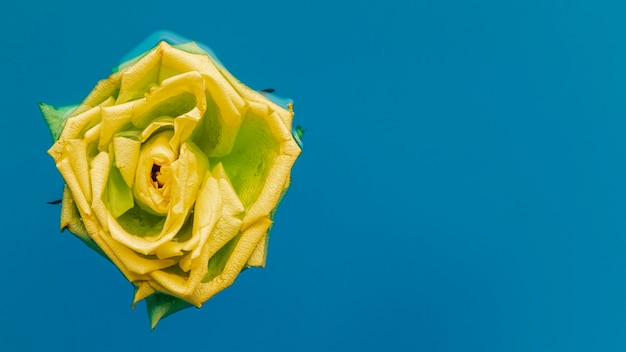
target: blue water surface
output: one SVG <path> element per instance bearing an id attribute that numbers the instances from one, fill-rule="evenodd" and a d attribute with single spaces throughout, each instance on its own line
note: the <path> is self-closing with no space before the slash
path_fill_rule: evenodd
<path id="1" fill-rule="evenodd" d="M 364 351 L 626 351 L 626 43 L 625 5 L 616 1 L 359 1 L 127 2 L 50 2 L 26 0 L 6 3 L 0 13 L 2 125 L 0 129 L 2 200 L 0 249 L 0 351 Z M 77 103 L 149 34 L 165 28 L 210 46 L 230 72 L 254 89 L 275 88 L 277 95 L 293 98 L 297 124 L 306 126 L 305 149 L 293 168 L 293 183 L 276 216 L 266 268 L 245 270 L 231 287 L 207 302 L 201 310 L 187 309 L 165 319 L 151 332 L 143 302 L 131 311 L 132 287 L 112 265 L 58 226 L 59 207 L 45 204 L 60 197 L 63 182 L 46 151 L 52 142 L 36 105 L 40 101 L 59 106 Z"/>

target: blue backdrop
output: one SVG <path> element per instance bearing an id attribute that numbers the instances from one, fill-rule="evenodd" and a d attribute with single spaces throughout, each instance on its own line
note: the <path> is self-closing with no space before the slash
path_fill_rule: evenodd
<path id="1" fill-rule="evenodd" d="M 624 351 L 626 347 L 626 28 L 621 1 L 339 1 L 151 2 L 143 4 L 123 1 L 61 3 L 26 0 L 5 3 L 0 14 L 1 114 L 0 138 L 2 198 L 0 250 L 0 351 L 52 350 L 239 351 L 407 350 L 422 351 Z M 63 105 L 79 102 L 138 43 L 156 29 L 169 29 L 209 45 L 232 74 L 255 89 L 271 88 L 295 101 L 296 123 L 306 127 L 305 150 L 293 168 L 293 184 L 276 216 L 266 269 L 246 270 L 231 287 L 210 300 L 201 310 L 189 309 L 163 320 L 155 331 L 150 331 L 144 303 L 131 311 L 132 287 L 115 268 L 68 233 L 58 233 L 58 208 L 45 202 L 60 198 L 63 182 L 46 151 L 52 143 L 36 103 Z"/>

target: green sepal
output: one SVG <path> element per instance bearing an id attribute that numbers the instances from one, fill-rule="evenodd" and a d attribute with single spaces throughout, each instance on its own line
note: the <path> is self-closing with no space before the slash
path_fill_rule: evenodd
<path id="1" fill-rule="evenodd" d="M 78 105 L 74 105 L 56 108 L 50 105 L 43 103 L 39 103 L 38 105 L 52 136 L 53 142 L 57 141 L 62 132 L 64 123 L 68 116 L 75 110 Z"/>
<path id="2" fill-rule="evenodd" d="M 303 149 L 303 137 L 306 131 L 306 129 L 299 125 L 295 127 L 292 134 L 294 138 L 294 139 L 302 151 Z"/>
<path id="3" fill-rule="evenodd" d="M 154 293 L 146 298 L 146 305 L 152 331 L 154 329 L 160 320 L 170 315 L 182 310 L 194 306 L 189 303 L 181 299 L 162 293 Z"/>

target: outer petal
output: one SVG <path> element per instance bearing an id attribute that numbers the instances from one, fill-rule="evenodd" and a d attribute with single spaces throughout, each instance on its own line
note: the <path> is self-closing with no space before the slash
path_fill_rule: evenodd
<path id="1" fill-rule="evenodd" d="M 269 219 L 262 219 L 244 231 L 235 243 L 231 253 L 225 258 L 215 257 L 210 260 L 219 262 L 213 270 L 208 273 L 203 280 L 206 284 L 200 285 L 198 290 L 194 294 L 193 301 L 203 302 L 232 284 L 237 276 L 243 269 L 259 243 L 267 232 L 272 223 Z M 211 268 L 211 262 L 209 262 L 209 268 Z"/>
<path id="2" fill-rule="evenodd" d="M 64 187 L 61 211 L 60 224 L 61 231 L 68 230 L 90 247 L 107 259 L 109 260 L 109 258 L 91 238 L 84 225 L 80 215 L 71 194 L 69 189 L 66 184 Z"/>

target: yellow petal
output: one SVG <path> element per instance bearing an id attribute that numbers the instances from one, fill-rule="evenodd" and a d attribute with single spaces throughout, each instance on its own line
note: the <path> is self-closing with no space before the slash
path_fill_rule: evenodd
<path id="1" fill-rule="evenodd" d="M 132 121 L 133 125 L 139 128 L 144 128 L 156 118 L 163 116 L 175 117 L 190 111 L 195 107 L 200 110 L 200 115 L 203 115 L 206 110 L 205 85 L 201 75 L 197 72 L 187 72 L 162 81 L 159 87 L 154 87 L 146 97 L 141 99 L 136 100 L 133 109 L 134 117 Z M 190 103 L 186 102 L 187 96 L 196 100 Z M 176 102 L 169 99 L 177 97 Z M 178 111 L 183 107 L 183 111 Z"/>
<path id="2" fill-rule="evenodd" d="M 98 147 L 100 151 L 106 151 L 114 136 L 122 127 L 130 122 L 133 115 L 132 113 L 134 102 L 130 102 L 124 104 L 101 108 L 101 116 L 102 118 L 99 143 Z"/>
<path id="3" fill-rule="evenodd" d="M 158 259 L 165 259 L 183 255 L 182 249 L 184 244 L 171 241 L 164 243 L 155 249 L 155 254 Z"/>
<path id="4" fill-rule="evenodd" d="M 122 71 L 122 75 L 120 92 L 116 102 L 117 105 L 142 97 L 150 88 L 150 87 L 159 83 L 160 68 L 162 52 L 158 47 L 150 52 L 134 64 Z"/>
<path id="5" fill-rule="evenodd" d="M 134 139 L 121 136 L 116 136 L 113 140 L 113 148 L 115 155 L 115 163 L 126 183 L 129 187 L 133 187 L 138 160 L 141 146 L 141 142 Z"/>
<path id="6" fill-rule="evenodd" d="M 110 76 L 106 79 L 99 81 L 94 88 L 77 109 L 73 112 L 74 116 L 82 113 L 97 106 L 112 106 L 115 102 L 115 98 L 120 88 L 121 80 L 123 72 L 121 71 Z"/>
<path id="7" fill-rule="evenodd" d="M 134 298 L 132 304 L 132 309 L 134 309 L 136 304 L 137 303 L 142 300 L 146 298 L 156 292 L 150 285 L 148 282 L 144 281 L 139 281 L 141 282 L 135 282 L 136 288 Z"/>
<path id="8" fill-rule="evenodd" d="M 108 223 L 109 213 L 102 199 L 108 179 L 111 163 L 109 155 L 107 152 L 99 152 L 91 162 L 90 176 L 91 182 L 91 186 L 93 194 L 91 207 L 95 216 L 94 222 L 97 222 L 98 226 L 103 228 L 106 232 L 108 229 Z"/>
<path id="9" fill-rule="evenodd" d="M 56 163 L 57 168 L 65 180 L 68 187 L 71 191 L 74 199 L 78 207 L 81 214 L 87 215 L 91 214 L 91 208 L 89 203 L 87 200 L 85 195 L 82 190 L 81 185 L 68 159 L 65 158 Z"/>
<path id="10" fill-rule="evenodd" d="M 71 139 L 66 142 L 65 147 L 65 154 L 72 168 L 74 174 L 80 186 L 81 191 L 87 202 L 91 202 L 91 192 L 89 172 L 89 163 L 87 159 L 87 147 L 85 141 L 81 139 Z"/>
<path id="11" fill-rule="evenodd" d="M 196 107 L 189 112 L 175 118 L 174 123 L 174 135 L 170 141 L 170 145 L 174 150 L 178 150 L 182 142 L 186 141 L 192 133 L 201 119 L 203 114 L 200 109 Z"/>
<path id="12" fill-rule="evenodd" d="M 74 201 L 72 197 L 71 192 L 65 184 L 63 191 L 63 198 L 61 210 L 60 227 L 62 231 L 66 229 L 85 241 L 89 240 L 89 235 L 82 221 L 78 212 Z"/>
<path id="13" fill-rule="evenodd" d="M 177 260 L 173 259 L 164 259 L 148 258 L 130 249 L 113 239 L 111 234 L 102 231 L 98 234 L 107 244 L 120 260 L 128 271 L 139 274 L 146 274 L 151 272 L 169 267 L 177 263 Z"/>
<path id="14" fill-rule="evenodd" d="M 188 260 L 194 259 L 198 257 L 200 252 L 214 227 L 219 217 L 223 214 L 220 213 L 222 198 L 218 179 L 212 177 L 211 173 L 207 172 L 204 180 L 197 197 L 196 203 L 194 208 L 193 231 L 191 239 L 185 243 L 184 249 L 188 251 L 192 251 Z M 182 268 L 184 270 L 189 268 Z"/>
<path id="15" fill-rule="evenodd" d="M 162 117 L 152 122 L 141 132 L 141 143 L 143 143 L 151 137 L 156 131 L 161 129 L 165 127 L 170 127 L 172 130 L 174 126 L 174 119 L 169 117 Z M 178 149 L 173 148 L 174 151 Z"/>
<path id="16" fill-rule="evenodd" d="M 248 260 L 246 264 L 247 266 L 264 267 L 266 262 L 266 257 L 269 235 L 265 234 L 257 246 Z"/>

